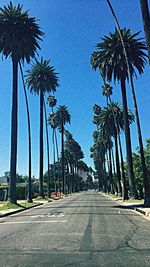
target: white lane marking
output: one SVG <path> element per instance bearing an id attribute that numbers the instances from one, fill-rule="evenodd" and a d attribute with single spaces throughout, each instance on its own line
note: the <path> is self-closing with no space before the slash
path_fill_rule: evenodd
<path id="1" fill-rule="evenodd" d="M 0 225 L 5 224 L 28 224 L 32 223 L 30 224 L 39 223 L 65 223 L 68 221 L 66 220 L 62 220 L 60 221 L 27 221 L 21 222 L 23 221 L 9 222 L 1 222 Z"/>
<path id="2" fill-rule="evenodd" d="M 64 213 L 60 212 L 61 213 L 57 212 L 54 212 L 56 213 L 51 213 L 39 215 L 32 215 L 31 218 L 38 218 L 51 217 L 61 217 L 65 216 Z"/>

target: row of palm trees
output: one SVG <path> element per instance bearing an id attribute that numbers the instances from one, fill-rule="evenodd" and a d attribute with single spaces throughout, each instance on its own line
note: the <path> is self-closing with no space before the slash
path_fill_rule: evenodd
<path id="1" fill-rule="evenodd" d="M 125 175 L 125 171 L 123 157 L 122 147 L 120 135 L 124 128 L 123 109 L 118 103 L 110 101 L 112 102 L 102 109 L 96 104 L 93 109 L 94 113 L 93 123 L 96 124 L 97 130 L 93 134 L 94 144 L 91 150 L 91 155 L 95 161 L 98 160 L 98 166 L 99 178 L 102 177 L 101 186 L 104 191 L 109 191 L 110 187 L 112 192 L 117 192 L 118 195 L 122 195 L 124 200 L 128 198 L 127 183 Z M 129 123 L 133 123 L 134 119 L 133 113 L 128 109 L 128 117 Z M 109 179 L 107 179 L 107 171 L 109 174 Z M 108 92 L 108 84 L 107 86 L 107 94 Z M 99 165 L 99 162 L 103 163 Z"/>
<path id="2" fill-rule="evenodd" d="M 145 195 L 145 205 L 150 206 L 150 186 L 146 168 L 144 153 L 141 130 L 136 98 L 135 95 L 134 82 L 134 78 L 137 77 L 136 71 L 142 74 L 145 66 L 147 62 L 146 46 L 142 39 L 138 37 L 139 33 L 131 34 L 131 30 L 126 28 L 120 29 L 118 22 L 117 23 L 117 27 L 114 32 L 108 35 L 103 37 L 101 42 L 97 44 L 96 49 L 93 53 L 91 59 L 92 68 L 96 70 L 99 69 L 101 75 L 105 83 L 109 83 L 113 81 L 119 83 L 122 95 L 123 115 L 124 130 L 125 134 L 126 148 L 126 152 L 128 167 L 128 173 L 130 189 L 130 196 L 137 199 L 138 195 L 135 184 L 135 179 L 133 169 L 131 139 L 130 129 L 128 117 L 128 108 L 126 92 L 126 84 L 129 80 L 132 92 L 135 114 L 135 118 L 137 126 L 142 168 L 143 170 L 143 180 Z M 118 131 L 117 126 L 116 124 L 116 131 Z"/>
<path id="3" fill-rule="evenodd" d="M 38 61 L 37 56 L 37 50 L 40 50 L 40 43 L 44 35 L 37 22 L 36 18 L 29 16 L 29 11 L 23 11 L 23 6 L 19 4 L 20 5 L 14 6 L 11 1 L 7 6 L 0 8 L 0 53 L 6 58 L 11 58 L 12 64 L 13 81 L 12 84 L 12 106 L 11 129 L 11 146 L 10 171 L 8 201 L 12 203 L 16 203 L 16 179 L 17 157 L 17 149 L 18 117 L 18 73 L 20 68 L 25 97 L 27 112 L 28 124 L 29 156 L 29 168 L 28 172 L 29 180 L 29 188 L 28 201 L 32 202 L 31 184 L 32 166 L 32 159 L 31 154 L 32 150 L 30 116 L 29 107 L 26 89 L 27 87 L 32 94 L 39 95 L 40 99 L 40 129 L 39 138 L 40 142 L 39 151 L 40 158 L 39 167 L 39 193 L 41 197 L 44 197 L 43 184 L 43 135 L 44 115 L 45 113 L 47 143 L 48 171 L 49 180 L 48 191 L 48 195 L 50 198 L 50 172 L 49 147 L 48 124 L 50 123 L 53 129 L 53 143 L 56 142 L 57 160 L 59 156 L 56 129 L 59 128 L 61 135 L 61 171 L 63 184 L 62 191 L 65 192 L 65 173 L 64 144 L 65 124 L 70 122 L 71 117 L 67 107 L 65 105 L 59 106 L 55 114 L 54 113 L 53 109 L 56 103 L 54 96 L 49 96 L 48 103 L 51 108 L 52 113 L 51 116 L 55 118 L 55 124 L 51 117 L 50 122 L 47 116 L 45 98 L 46 94 L 54 93 L 59 86 L 59 75 L 49 61 L 42 58 Z M 31 59 L 35 59 L 30 68 L 24 76 L 23 67 L 25 61 L 28 65 L 31 61 Z"/>
<path id="4" fill-rule="evenodd" d="M 76 192 L 83 189 L 84 180 L 84 176 L 86 176 L 89 171 L 89 169 L 85 162 L 83 161 L 84 155 L 80 145 L 79 144 L 73 137 L 73 136 L 70 132 L 65 129 L 64 132 L 64 161 L 63 161 L 62 162 L 62 154 L 60 156 L 51 166 L 52 171 L 51 174 L 51 178 L 53 175 L 53 178 L 55 186 L 56 190 L 54 191 L 60 191 L 61 187 L 63 191 L 63 192 L 68 193 Z M 53 120 L 55 120 L 55 126 L 57 123 L 57 111 L 55 112 Z M 64 180 L 59 178 L 62 177 L 62 169 L 64 172 Z M 63 168 L 61 167 L 63 162 L 64 163 L 64 164 Z M 53 124 L 53 122 L 50 123 Z"/>

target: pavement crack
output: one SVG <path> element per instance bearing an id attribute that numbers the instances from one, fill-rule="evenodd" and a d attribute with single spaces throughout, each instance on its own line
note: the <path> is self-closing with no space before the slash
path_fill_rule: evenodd
<path id="1" fill-rule="evenodd" d="M 132 220 L 131 218 L 130 218 L 126 215 L 124 215 L 129 222 L 130 222 L 132 229 L 131 228 L 125 238 L 125 240 L 123 240 L 121 244 L 117 247 L 117 250 L 128 248 L 126 249 L 137 249 L 135 248 L 132 246 L 131 246 L 130 242 L 131 242 L 134 236 L 139 228 Z"/>

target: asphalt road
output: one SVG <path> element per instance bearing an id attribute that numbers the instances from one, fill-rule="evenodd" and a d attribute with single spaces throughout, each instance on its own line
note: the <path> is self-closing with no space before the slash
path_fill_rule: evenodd
<path id="1" fill-rule="evenodd" d="M 37 266 L 60 267 L 68 266 L 101 267 L 150 267 L 150 221 L 145 218 L 134 211 L 119 206 L 108 198 L 94 191 L 89 191 L 74 195 L 66 199 L 44 205 L 15 215 L 0 219 L 0 267 L 8 266 L 12 267 L 16 266 L 23 267 Z"/>

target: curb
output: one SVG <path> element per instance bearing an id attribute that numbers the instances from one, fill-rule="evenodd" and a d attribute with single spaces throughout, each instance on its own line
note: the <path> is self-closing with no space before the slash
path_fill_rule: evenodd
<path id="1" fill-rule="evenodd" d="M 139 208 L 136 208 L 135 206 L 134 211 L 135 209 L 138 213 L 139 212 L 144 215 L 148 217 L 150 216 L 150 211 L 148 211 L 148 212 L 143 210 Z"/>
<path id="2" fill-rule="evenodd" d="M 108 195 L 105 195 L 104 193 L 100 193 L 103 195 L 107 197 L 113 201 L 118 203 L 119 205 L 127 208 L 130 209 L 134 210 L 142 214 L 147 217 L 150 217 L 150 211 L 147 211 L 142 208 L 143 207 L 139 208 L 137 207 L 131 204 L 132 205 L 124 205 L 122 202 L 121 204 L 118 200 L 120 199 L 115 199 Z"/>
<path id="3" fill-rule="evenodd" d="M 40 204 L 36 204 L 36 205 L 25 208 L 16 209 L 16 210 L 2 214 L 0 214 L 0 218 L 1 218 L 15 214 L 29 209 L 42 205 L 44 204 L 42 203 L 38 203 Z"/>

